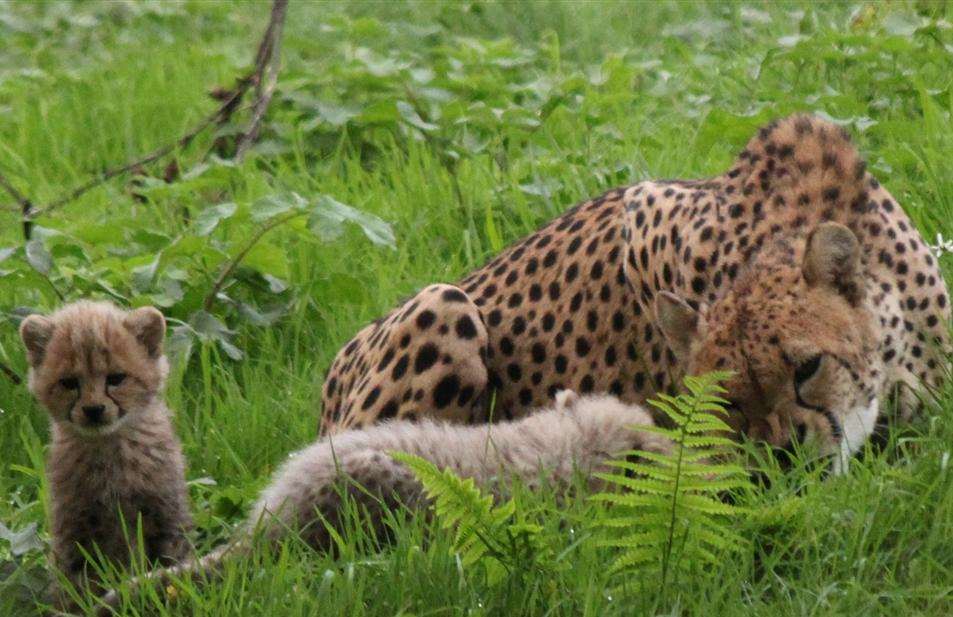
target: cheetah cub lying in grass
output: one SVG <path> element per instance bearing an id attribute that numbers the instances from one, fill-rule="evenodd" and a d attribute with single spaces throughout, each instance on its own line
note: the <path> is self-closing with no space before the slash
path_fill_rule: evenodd
<path id="1" fill-rule="evenodd" d="M 180 561 L 189 550 L 186 533 L 191 526 L 180 444 L 171 425 L 171 415 L 160 396 L 169 367 L 162 350 L 166 322 L 158 310 L 148 307 L 126 312 L 110 304 L 84 301 L 70 304 L 49 316 L 31 315 L 22 322 L 20 332 L 30 366 L 29 389 L 50 414 L 52 441 L 47 467 L 52 505 L 53 563 L 77 588 L 86 583 L 99 591 L 96 569 L 85 557 L 100 554 L 113 565 L 127 565 L 140 548 L 147 558 L 165 565 Z M 56 603 L 63 608 L 70 605 L 65 589 L 56 591 Z"/>
<path id="2" fill-rule="evenodd" d="M 402 505 L 415 510 L 424 508 L 429 502 L 420 483 L 408 469 L 390 457 L 391 451 L 415 454 L 499 494 L 506 488 L 505 479 L 516 478 L 531 487 L 546 477 L 558 488 L 568 487 L 576 470 L 588 476 L 592 485 L 599 484 L 593 473 L 604 469 L 609 458 L 632 449 L 661 453 L 669 451 L 667 440 L 659 435 L 630 429 L 634 426 L 652 424 L 651 416 L 641 407 L 623 403 L 613 396 L 580 396 L 569 390 L 558 393 L 555 406 L 514 422 L 475 426 L 462 426 L 425 420 L 419 423 L 396 421 L 327 437 L 298 452 L 278 471 L 252 510 L 247 523 L 232 542 L 204 557 L 173 568 L 155 571 L 131 582 L 132 588 L 151 583 L 164 585 L 176 578 L 198 578 L 207 573 L 214 573 L 226 557 L 248 552 L 253 532 L 263 534 L 267 541 L 274 542 L 291 532 L 298 532 L 311 545 L 320 550 L 330 549 L 332 540 L 327 527 L 340 529 L 343 514 L 342 501 L 345 494 L 369 513 L 376 534 L 384 530 L 384 512 Z M 115 607 L 122 597 L 114 590 L 102 598 L 107 606 Z"/>

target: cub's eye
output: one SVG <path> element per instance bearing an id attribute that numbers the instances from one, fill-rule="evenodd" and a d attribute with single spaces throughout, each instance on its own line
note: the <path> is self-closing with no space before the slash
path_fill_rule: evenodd
<path id="1" fill-rule="evenodd" d="M 124 381 L 126 377 L 126 373 L 113 373 L 106 376 L 106 384 L 109 386 L 118 386 Z"/>
<path id="2" fill-rule="evenodd" d="M 59 380 L 60 386 L 68 390 L 78 390 L 80 385 L 79 379 L 76 377 L 67 377 Z"/>
<path id="3" fill-rule="evenodd" d="M 821 363 L 821 355 L 817 355 L 798 365 L 795 371 L 794 378 L 796 385 L 800 385 L 815 375 L 820 367 Z"/>

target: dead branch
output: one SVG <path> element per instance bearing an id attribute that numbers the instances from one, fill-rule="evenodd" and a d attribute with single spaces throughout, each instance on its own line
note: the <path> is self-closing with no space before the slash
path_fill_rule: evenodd
<path id="1" fill-rule="evenodd" d="M 23 232 L 24 238 L 29 239 L 32 233 L 32 216 L 34 212 L 34 207 L 31 201 L 16 189 L 2 173 L 0 173 L 0 186 L 10 194 L 19 206 L 23 223 Z"/>
<path id="2" fill-rule="evenodd" d="M 16 385 L 20 385 L 23 381 L 21 377 L 11 368 L 4 363 L 0 362 L 0 372 L 1 372 Z"/>
<path id="3" fill-rule="evenodd" d="M 149 153 L 138 159 L 117 167 L 108 169 L 42 208 L 33 210 L 31 218 L 46 214 L 55 210 L 76 199 L 81 195 L 112 178 L 126 173 L 160 159 L 179 148 L 187 147 L 192 140 L 212 124 L 219 120 L 230 106 L 233 100 L 240 98 L 244 94 L 248 87 L 246 80 L 239 80 L 239 84 L 235 89 L 231 98 L 184 135 L 174 142 L 161 147 Z"/>
<path id="4" fill-rule="evenodd" d="M 0 185 L 18 204 L 23 224 L 24 239 L 30 240 L 33 222 L 38 216 L 48 214 L 68 204 L 87 192 L 109 180 L 161 159 L 178 149 L 186 147 L 200 134 L 214 124 L 222 124 L 227 121 L 238 107 L 245 94 L 254 85 L 256 89 L 256 97 L 249 126 L 239 139 L 237 145 L 236 158 L 240 159 L 258 136 L 262 120 L 272 98 L 277 81 L 282 32 L 287 8 L 287 0 L 274 0 L 268 25 L 257 50 L 254 69 L 249 75 L 239 78 L 234 88 L 230 91 L 219 92 L 216 97 L 223 101 L 218 108 L 178 139 L 134 160 L 118 166 L 108 168 L 42 207 L 35 207 L 32 201 L 19 191 L 0 172 Z"/>
<path id="5" fill-rule="evenodd" d="M 252 114 L 252 119 L 247 128 L 238 140 L 235 159 L 241 161 L 250 146 L 256 141 L 260 131 L 261 123 L 273 96 L 277 81 L 280 64 L 281 43 L 284 23 L 287 9 L 287 0 L 275 0 L 272 7 L 270 22 L 261 42 L 256 58 L 256 99 L 253 105 Z"/>

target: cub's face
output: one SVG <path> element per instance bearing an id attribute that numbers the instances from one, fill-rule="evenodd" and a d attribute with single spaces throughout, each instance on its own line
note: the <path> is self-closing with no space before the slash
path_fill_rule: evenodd
<path id="1" fill-rule="evenodd" d="M 161 390 L 168 370 L 161 348 L 165 332 L 164 318 L 158 310 L 147 306 L 127 313 L 108 303 L 79 302 L 67 306 L 49 316 L 31 315 L 22 322 L 20 332 L 30 364 L 30 389 L 49 413 L 53 422 L 74 432 L 85 435 L 109 434 L 150 406 Z"/>
<path id="2" fill-rule="evenodd" d="M 659 297 L 657 308 L 662 328 L 676 353 L 680 353 L 689 374 L 700 374 L 715 370 L 732 370 L 733 377 L 726 385 L 735 429 L 779 447 L 790 447 L 794 441 L 815 443 L 822 454 L 836 454 L 835 471 L 842 471 L 850 454 L 861 448 L 875 427 L 884 374 L 877 348 L 876 321 L 865 304 L 858 241 L 847 228 L 828 222 L 817 227 L 806 239 L 790 244 L 783 242 L 765 249 L 736 280 L 732 288 L 709 309 L 697 312 L 671 293 Z"/>

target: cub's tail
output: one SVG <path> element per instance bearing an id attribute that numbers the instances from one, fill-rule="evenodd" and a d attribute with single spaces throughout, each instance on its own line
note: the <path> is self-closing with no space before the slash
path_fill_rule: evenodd
<path id="1" fill-rule="evenodd" d="M 124 597 L 137 595 L 146 587 L 165 589 L 184 580 L 197 581 L 213 578 L 219 575 L 226 560 L 249 552 L 250 546 L 247 538 L 237 541 L 228 543 L 201 557 L 196 557 L 178 565 L 154 570 L 128 581 L 125 592 L 118 589 L 111 589 L 99 599 L 95 614 L 99 617 L 110 617 L 116 615 Z"/>

